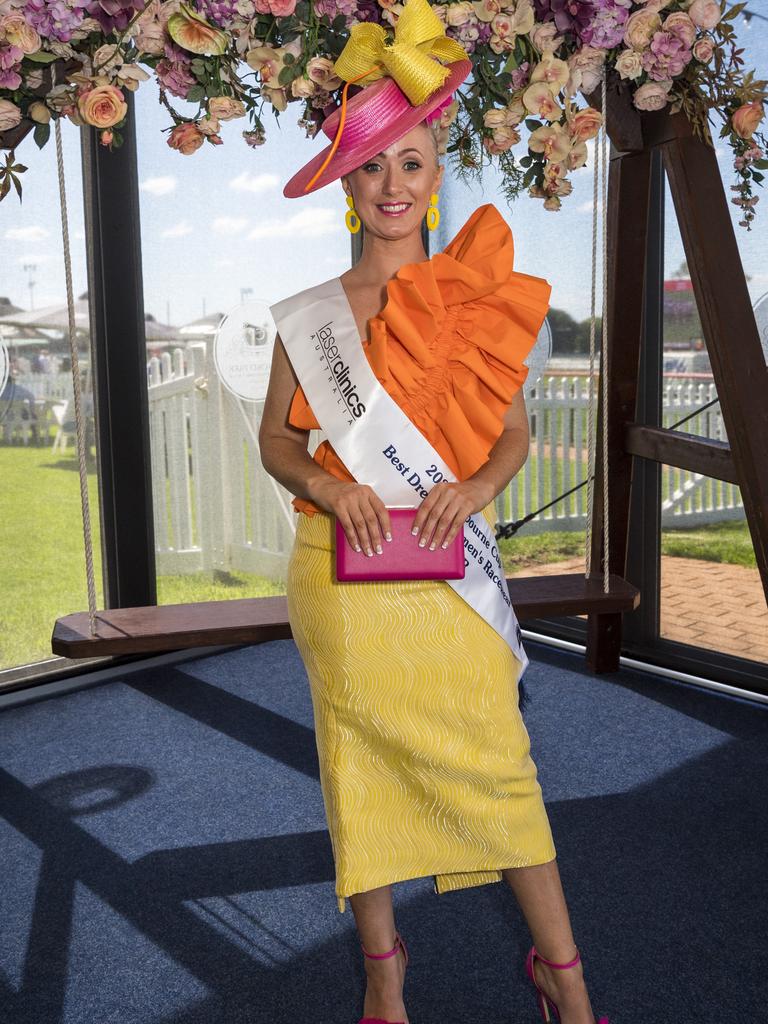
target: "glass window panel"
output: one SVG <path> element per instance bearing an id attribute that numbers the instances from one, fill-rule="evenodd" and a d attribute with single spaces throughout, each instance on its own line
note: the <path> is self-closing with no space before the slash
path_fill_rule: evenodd
<path id="1" fill-rule="evenodd" d="M 535 512 L 536 516 L 500 545 L 507 574 L 521 576 L 584 572 L 585 525 L 587 520 L 587 479 L 592 232 L 594 140 L 588 141 L 588 165 L 569 174 L 574 192 L 563 199 L 560 212 L 546 211 L 541 200 L 530 198 L 524 190 L 510 207 L 505 198 L 500 174 L 495 166 L 485 168 L 483 182 L 459 180 L 447 170 L 440 196 L 441 221 L 434 240 L 435 252 L 444 248 L 473 210 L 483 203 L 492 202 L 511 226 L 515 246 L 514 268 L 518 271 L 547 279 L 552 285 L 550 307 L 533 356 L 526 361 L 531 368 L 524 390 L 530 428 L 530 451 L 526 463 L 496 501 L 498 523 L 516 522 Z M 601 284 L 600 237 L 598 233 L 598 258 L 596 287 L 594 425 L 596 429 L 598 355 L 601 326 Z M 563 259 L 563 239 L 568 238 L 568 259 Z M 561 495 L 573 488 L 579 488 L 566 498 Z"/>
<path id="2" fill-rule="evenodd" d="M 240 133 L 249 123 L 243 119 L 222 123 L 223 146 L 206 145 L 189 157 L 170 149 L 163 132 L 173 121 L 157 100 L 156 83 L 148 80 L 136 94 L 145 311 L 148 315 L 147 358 L 158 600 L 162 604 L 281 594 L 298 515 L 289 504 L 293 496 L 262 469 L 257 442 L 266 378 L 259 399 L 250 398 L 244 382 L 236 383 L 238 358 L 259 360 L 268 373 L 275 328 L 267 305 L 346 270 L 351 264 L 350 236 L 344 222 L 345 206 L 340 182 L 296 201 L 283 198 L 282 189 L 289 176 L 327 143 L 324 136 L 310 140 L 297 124 L 299 105 L 287 109 L 277 122 L 267 115 L 267 142 L 256 149 L 248 148 Z M 193 113 L 196 107 L 174 98 L 174 105 L 181 113 Z M 311 431 L 308 452 L 313 453 L 323 435 Z M 214 343 L 218 325 L 237 329 Z"/>
<path id="3" fill-rule="evenodd" d="M 662 535 L 660 577 L 660 635 L 664 638 L 763 662 L 768 658 L 768 611 L 738 486 L 673 467 L 661 466 Z M 663 334 L 664 338 L 662 426 L 717 440 L 728 440 L 668 183 L 666 191 Z M 740 208 L 729 202 L 733 228 L 754 309 L 768 290 L 768 214 L 764 189 L 755 186 L 754 193 L 760 197 L 750 231 L 739 226 Z M 758 18 L 747 21 L 742 15 L 734 21 L 746 68 L 756 68 L 756 78 L 765 78 L 768 70 L 768 21 Z M 716 139 L 716 155 L 728 200 L 734 195 L 729 186 L 736 183 L 732 150 L 725 140 Z"/>
<path id="4" fill-rule="evenodd" d="M 0 395 L 0 552 L 3 564 L 3 582 L 0 591 L 0 665 L 5 681 L 12 681 L 14 669 L 52 659 L 50 637 L 56 617 L 87 609 L 87 597 L 64 266 L 54 132 L 44 149 L 38 149 L 30 133 L 17 148 L 17 159 L 29 168 L 22 176 L 23 199 L 20 203 L 13 188 L 2 202 L 0 236 L 2 276 L 0 287 L 0 337 L 11 373 Z M 99 508 L 95 453 L 86 262 L 79 129 L 64 119 L 62 131 L 78 346 L 88 449 L 88 481 L 98 607 L 103 607 Z"/>

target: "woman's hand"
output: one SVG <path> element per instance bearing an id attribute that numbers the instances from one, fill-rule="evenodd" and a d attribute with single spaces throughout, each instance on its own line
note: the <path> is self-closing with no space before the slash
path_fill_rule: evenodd
<path id="1" fill-rule="evenodd" d="M 351 546 L 359 552 L 363 547 L 367 555 L 373 555 L 374 547 L 381 554 L 384 537 L 391 540 L 391 526 L 389 513 L 384 503 L 369 485 L 330 479 L 317 488 L 312 500 L 324 510 L 336 516 L 340 523 Z"/>
<path id="2" fill-rule="evenodd" d="M 483 510 L 495 496 L 488 493 L 487 487 L 471 480 L 461 482 L 442 482 L 434 486 L 421 504 L 414 518 L 412 532 L 420 535 L 419 546 L 429 543 L 430 550 L 434 550 L 437 546 L 446 547 L 453 541 L 469 515 Z"/>

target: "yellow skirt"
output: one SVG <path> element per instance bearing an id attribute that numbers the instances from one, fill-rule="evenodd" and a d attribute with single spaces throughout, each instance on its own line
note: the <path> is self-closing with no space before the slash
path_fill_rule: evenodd
<path id="1" fill-rule="evenodd" d="M 433 876 L 436 893 L 502 880 L 502 868 L 533 865 L 554 860 L 556 853 L 527 731 L 517 704 L 520 663 L 504 639 L 443 580 L 380 581 L 340 584 L 335 578 L 334 517 L 321 511 L 311 517 L 300 512 L 288 568 L 287 593 L 289 621 L 310 682 L 322 792 L 334 857 L 339 911 L 344 911 L 347 896 L 406 879 Z M 493 527 L 494 505 L 483 511 Z"/>

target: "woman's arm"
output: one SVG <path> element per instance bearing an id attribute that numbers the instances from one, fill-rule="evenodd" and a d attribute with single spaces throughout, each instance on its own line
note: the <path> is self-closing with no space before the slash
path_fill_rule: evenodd
<path id="1" fill-rule="evenodd" d="M 483 486 L 487 497 L 485 504 L 490 503 L 509 483 L 517 474 L 527 460 L 529 449 L 529 424 L 525 405 L 523 389 L 521 387 L 513 397 L 510 405 L 505 412 L 502 432 L 489 453 L 489 460 L 466 480 Z"/>
<path id="2" fill-rule="evenodd" d="M 308 451 L 309 431 L 293 427 L 288 421 L 290 407 L 298 381 L 278 333 L 275 340 L 269 380 L 259 433 L 260 456 L 264 469 L 294 495 L 305 500 L 314 501 L 318 484 L 326 483 L 337 480 L 313 460 Z"/>

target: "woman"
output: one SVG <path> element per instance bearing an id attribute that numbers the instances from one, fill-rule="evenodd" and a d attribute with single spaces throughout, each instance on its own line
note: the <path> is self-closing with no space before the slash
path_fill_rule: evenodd
<path id="1" fill-rule="evenodd" d="M 517 698 L 522 662 L 498 632 L 442 579 L 340 583 L 334 579 L 334 523 L 338 519 L 349 542 L 373 559 L 383 552 L 390 526 L 388 507 L 372 487 L 355 479 L 326 439 L 310 459 L 307 449 L 309 430 L 320 427 L 284 345 L 285 304 L 272 307 L 279 327 L 260 433 L 261 457 L 266 470 L 292 493 L 299 519 L 288 571 L 287 592 L 290 623 L 310 681 L 323 795 L 334 855 L 340 911 L 349 897 L 365 958 L 367 983 L 361 1024 L 409 1024 L 402 989 L 409 954 L 394 924 L 391 883 L 432 874 L 436 893 L 505 880 L 515 893 L 535 941 L 526 962 L 544 1020 L 554 1008 L 562 1024 L 595 1024 L 557 870 L 553 839 Z M 420 227 L 444 180 L 438 145 L 442 112 L 472 67 L 467 58 L 454 60 L 424 101 L 414 104 L 390 75 L 363 87 L 322 125 L 333 143 L 292 177 L 283 192 L 292 198 L 339 180 L 348 202 L 347 226 L 355 229 L 354 213 L 364 227 L 362 257 L 338 279 L 366 358 L 381 385 L 451 468 L 457 481 L 436 483 L 419 504 L 413 527 L 431 548 L 453 540 L 470 515 L 480 512 L 493 529 L 495 497 L 524 464 L 528 451 L 528 425 L 521 387 L 528 371 L 523 364 L 548 310 L 549 283 L 512 270 L 512 233 L 493 204 L 477 209 L 442 253 L 427 257 Z M 402 16 L 435 17 L 425 0 L 407 0 Z M 284 301 L 298 312 L 310 290 Z"/>

